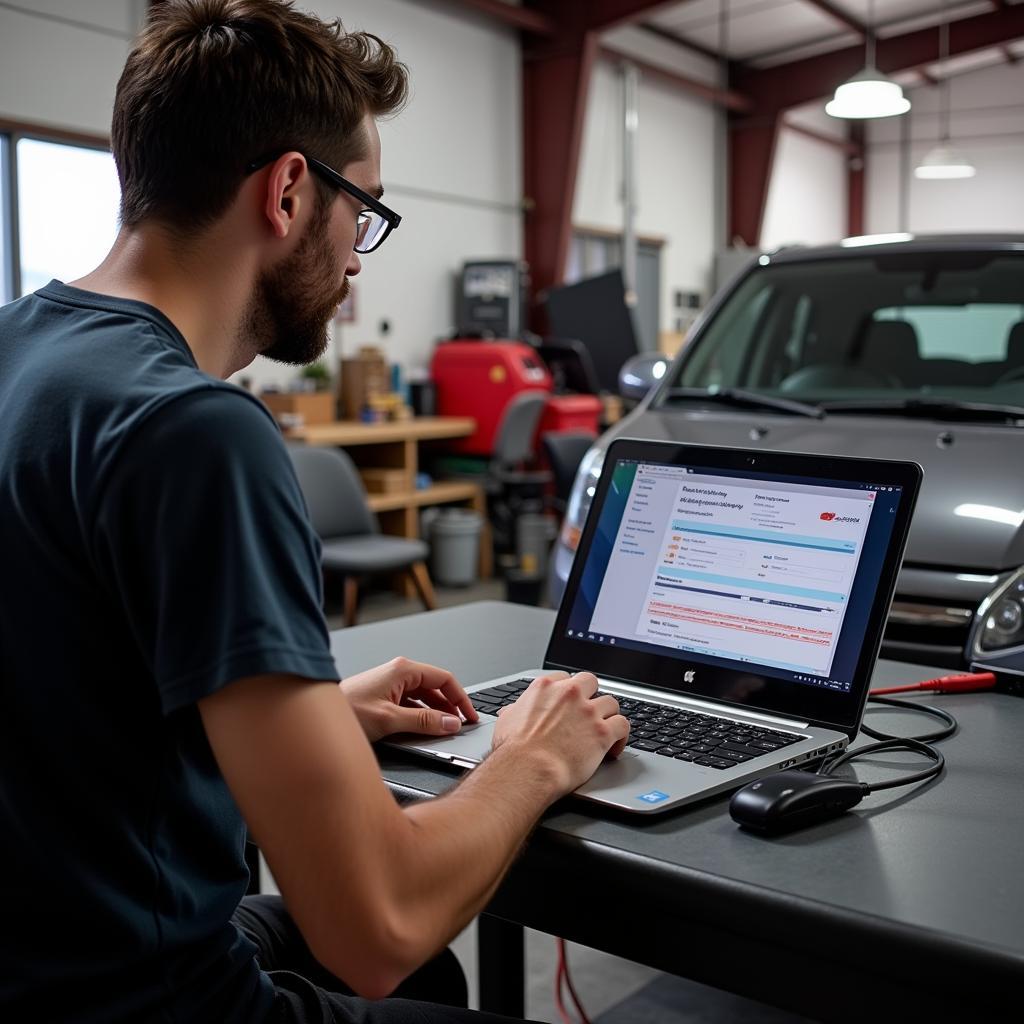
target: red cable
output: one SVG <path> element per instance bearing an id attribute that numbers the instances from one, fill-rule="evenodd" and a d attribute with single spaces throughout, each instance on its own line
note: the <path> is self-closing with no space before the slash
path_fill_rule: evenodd
<path id="1" fill-rule="evenodd" d="M 558 969 L 556 977 L 556 1000 L 558 1009 L 564 1024 L 571 1024 L 563 1002 L 561 986 L 564 981 L 575 1008 L 579 1015 L 581 1024 L 591 1024 L 578 996 L 572 981 L 569 970 L 566 955 L 565 940 L 558 937 Z"/>
<path id="2" fill-rule="evenodd" d="M 877 696 L 918 691 L 926 691 L 942 693 L 972 692 L 993 689 L 996 683 L 995 675 L 989 671 L 979 673 L 954 674 L 912 684 L 869 690 L 869 696 Z"/>
<path id="3" fill-rule="evenodd" d="M 564 1005 L 562 990 L 562 984 L 566 970 L 564 941 L 559 937 L 556 941 L 558 953 L 558 962 L 555 983 L 555 999 L 558 1012 L 563 1024 L 573 1024 Z"/>

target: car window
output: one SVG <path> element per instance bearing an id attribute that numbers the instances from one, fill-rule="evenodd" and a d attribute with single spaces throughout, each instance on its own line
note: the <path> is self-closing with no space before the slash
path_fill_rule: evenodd
<path id="1" fill-rule="evenodd" d="M 921 392 L 969 401 L 1024 405 L 1024 253 L 914 253 L 758 265 L 735 289 L 685 352 L 673 384 L 685 387 L 738 387 L 808 401 L 910 397 Z"/>
<path id="2" fill-rule="evenodd" d="M 928 308 L 898 308 L 877 310 L 875 320 L 905 320 L 913 326 L 917 335 L 919 352 L 922 359 L 962 359 L 968 362 L 1005 361 L 1008 355 L 1008 341 L 1014 324 L 1024 321 L 1024 306 L 1009 304 L 990 304 L 973 303 L 962 306 L 951 306 Z"/>

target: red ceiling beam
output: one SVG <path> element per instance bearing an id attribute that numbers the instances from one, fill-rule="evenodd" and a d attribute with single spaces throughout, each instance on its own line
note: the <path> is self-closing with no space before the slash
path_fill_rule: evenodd
<path id="1" fill-rule="evenodd" d="M 635 22 L 652 15 L 663 9 L 676 8 L 681 6 L 680 0 L 592 0 L 588 5 L 588 29 L 595 31 L 605 31 Z"/>
<path id="2" fill-rule="evenodd" d="M 640 22 L 637 27 L 650 34 L 663 39 L 675 45 L 692 51 L 707 59 L 717 62 L 721 60 L 721 54 L 703 45 L 684 37 L 672 30 L 651 22 Z"/>
<path id="3" fill-rule="evenodd" d="M 756 112 L 768 114 L 820 99 L 864 66 L 864 49 L 860 45 L 761 70 L 738 70 L 733 84 L 740 93 L 751 97 Z M 949 29 L 949 56 L 955 56 L 993 47 L 1024 37 L 1024 3 L 1001 10 L 951 22 Z M 877 40 L 877 67 L 889 74 L 939 61 L 939 34 L 935 26 L 901 35 Z"/>
<path id="4" fill-rule="evenodd" d="M 638 58 L 630 54 L 604 44 L 599 53 L 608 60 L 630 62 L 640 70 L 645 78 L 663 82 L 677 87 L 693 95 L 729 110 L 742 113 L 748 111 L 751 106 L 750 101 L 744 96 L 730 90 L 723 90 Z"/>
<path id="5" fill-rule="evenodd" d="M 545 14 L 526 7 L 516 6 L 496 0 L 449 0 L 463 6 L 472 8 L 505 24 L 524 31 L 541 35 L 553 35 L 557 31 L 555 22 Z"/>
<path id="6" fill-rule="evenodd" d="M 807 0 L 807 2 L 847 28 L 857 33 L 859 37 L 864 38 L 865 28 L 861 22 L 827 0 Z"/>
<path id="7" fill-rule="evenodd" d="M 784 120 L 782 126 L 787 130 L 840 150 L 850 156 L 859 156 L 863 148 L 853 141 L 849 141 L 807 128 L 799 124 Z"/>

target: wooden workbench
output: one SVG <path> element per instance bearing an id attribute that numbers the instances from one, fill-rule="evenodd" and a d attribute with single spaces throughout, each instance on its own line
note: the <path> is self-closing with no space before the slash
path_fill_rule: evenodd
<path id="1" fill-rule="evenodd" d="M 446 504 L 464 504 L 481 514 L 484 527 L 481 537 L 479 569 L 482 578 L 489 578 L 493 571 L 493 554 L 484 493 L 480 484 L 472 481 L 440 481 L 418 490 L 415 483 L 419 465 L 419 443 L 470 436 L 476 428 L 475 420 L 467 417 L 417 417 L 408 420 L 374 424 L 346 421 L 310 425 L 285 431 L 287 439 L 313 445 L 345 448 L 357 466 L 402 469 L 406 475 L 406 485 L 401 491 L 367 495 L 370 508 L 376 513 L 384 533 L 411 538 L 419 537 L 418 511 L 423 507 Z"/>

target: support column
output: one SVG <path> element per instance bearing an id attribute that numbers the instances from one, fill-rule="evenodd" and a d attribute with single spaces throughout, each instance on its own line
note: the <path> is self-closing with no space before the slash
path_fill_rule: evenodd
<path id="1" fill-rule="evenodd" d="M 524 50 L 523 75 L 524 169 L 525 212 L 524 227 L 524 255 L 530 265 L 533 295 L 562 282 L 570 243 L 572 211 L 588 90 L 599 41 L 596 32 L 583 31 L 561 34 L 555 47 L 545 39 Z"/>
<path id="2" fill-rule="evenodd" d="M 760 117 L 733 121 L 730 126 L 728 203 L 729 243 L 740 242 L 752 247 L 758 247 L 779 132 L 783 120 L 780 112 Z"/>
<path id="3" fill-rule="evenodd" d="M 847 160 L 847 181 L 848 195 L 847 236 L 859 236 L 865 234 L 865 180 L 866 160 L 865 127 L 861 121 L 851 121 L 849 128 L 849 140 L 856 148 L 856 152 L 851 153 Z"/>

